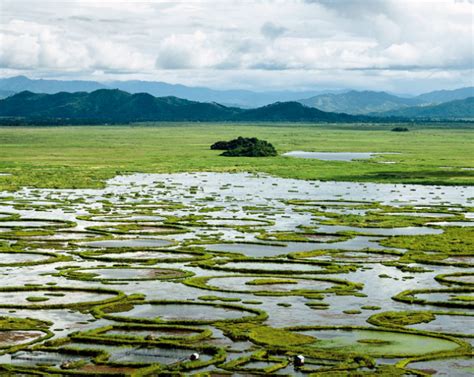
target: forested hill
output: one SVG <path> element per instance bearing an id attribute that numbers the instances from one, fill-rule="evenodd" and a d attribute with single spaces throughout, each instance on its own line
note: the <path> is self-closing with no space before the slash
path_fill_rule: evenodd
<path id="1" fill-rule="evenodd" d="M 433 120 L 442 119 L 460 120 L 463 119 L 470 120 L 474 119 L 474 97 L 469 97 L 469 98 L 447 102 L 438 105 L 428 106 L 423 106 L 411 107 L 387 112 L 374 114 L 378 116 L 384 116 L 399 117 L 413 119 L 429 119 Z"/>
<path id="2" fill-rule="evenodd" d="M 362 117 L 321 111 L 317 109 L 308 107 L 296 102 L 280 102 L 255 109 L 247 110 L 234 107 L 228 107 L 215 103 L 207 103 L 191 101 L 174 97 L 157 97 L 144 93 L 132 94 L 118 90 L 101 89 L 90 93 L 85 92 L 48 94 L 39 94 L 25 91 L 4 99 L 0 101 L 0 116 L 5 121 L 15 119 L 27 122 L 80 123 L 122 123 L 148 121 L 257 121 L 304 122 L 344 122 L 361 121 Z"/>

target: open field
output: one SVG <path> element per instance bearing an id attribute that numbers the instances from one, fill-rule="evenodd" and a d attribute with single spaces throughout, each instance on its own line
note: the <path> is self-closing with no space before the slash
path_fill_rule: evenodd
<path id="1" fill-rule="evenodd" d="M 158 124 L 153 126 L 117 126 L 0 128 L 0 173 L 12 173 L 0 177 L 0 189 L 14 190 L 24 186 L 66 188 L 103 187 L 104 180 L 121 173 L 138 172 L 162 173 L 167 172 L 202 171 L 230 172 L 234 171 L 265 172 L 276 176 L 301 179 L 376 182 L 393 182 L 432 184 L 474 184 L 474 154 L 474 139 L 470 124 L 455 125 L 462 129 L 449 128 L 444 130 L 438 123 L 435 129 L 409 125 L 412 131 L 405 133 L 389 132 L 393 125 L 312 125 L 290 124 L 277 125 L 185 124 Z M 401 153 L 376 156 L 372 159 L 352 162 L 324 161 L 283 157 L 254 159 L 248 158 L 226 158 L 218 156 L 218 151 L 209 151 L 209 147 L 214 141 L 230 139 L 237 136 L 253 136 L 271 141 L 280 153 L 295 150 L 315 151 Z M 397 163 L 393 164 L 380 163 L 389 161 Z"/>

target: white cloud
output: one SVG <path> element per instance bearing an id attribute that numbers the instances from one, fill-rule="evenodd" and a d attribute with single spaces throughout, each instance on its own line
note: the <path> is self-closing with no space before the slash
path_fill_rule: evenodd
<path id="1" fill-rule="evenodd" d="M 206 34 L 200 31 L 197 31 L 191 34 L 172 35 L 164 39 L 160 44 L 156 61 L 157 68 L 170 69 L 203 68 L 208 68 L 215 67 L 223 61 L 225 55 L 218 50 L 219 44 Z"/>
<path id="2" fill-rule="evenodd" d="M 276 24 L 272 22 L 265 22 L 260 29 L 263 36 L 271 40 L 275 39 L 279 37 L 285 33 L 287 29 L 284 27 Z"/>
<path id="3" fill-rule="evenodd" d="M 320 85 L 335 87 L 382 85 L 381 89 L 397 88 L 402 91 L 410 90 L 417 79 L 419 86 L 430 85 L 471 85 L 474 60 L 472 15 L 474 10 L 471 0 L 294 0 L 217 1 L 203 0 L 174 1 L 90 0 L 41 1 L 41 6 L 34 0 L 0 0 L 0 73 L 9 74 L 24 72 L 31 75 L 60 76 L 75 72 L 77 77 L 92 78 L 93 74 L 135 78 L 156 79 L 202 85 L 263 88 Z"/>

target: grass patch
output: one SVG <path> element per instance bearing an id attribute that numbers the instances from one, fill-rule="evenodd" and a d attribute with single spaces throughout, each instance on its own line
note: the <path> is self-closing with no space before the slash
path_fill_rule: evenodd
<path id="1" fill-rule="evenodd" d="M 0 177 L 0 190 L 15 190 L 25 186 L 51 188 L 82 188 L 103 187 L 105 180 L 119 174 L 130 172 L 161 173 L 197 171 L 233 172 L 238 171 L 263 172 L 282 177 L 304 179 L 435 184 L 474 184 L 474 172 L 461 168 L 474 166 L 474 159 L 471 152 L 474 148 L 471 125 L 461 125 L 467 129 L 435 129 L 423 129 L 422 125 L 414 126 L 409 134 L 391 132 L 392 124 L 367 125 L 269 124 L 158 124 L 153 123 L 145 125 L 120 126 L 48 127 L 0 127 L 0 171 L 11 174 Z M 268 140 L 282 153 L 295 150 L 345 152 L 396 152 L 401 154 L 384 156 L 380 155 L 371 160 L 347 162 L 310 159 L 300 159 L 280 156 L 268 158 L 249 159 L 244 157 L 226 158 L 219 157 L 219 151 L 210 150 L 209 146 L 217 139 L 228 140 L 241 135 L 250 135 Z M 389 159 L 397 164 L 381 164 L 377 162 Z"/>

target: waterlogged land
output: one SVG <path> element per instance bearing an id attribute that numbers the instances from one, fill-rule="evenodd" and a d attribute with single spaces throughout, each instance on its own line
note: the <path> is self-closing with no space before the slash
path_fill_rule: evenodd
<path id="1" fill-rule="evenodd" d="M 371 375 L 467 375 L 472 374 L 473 258 L 474 245 L 472 191 L 468 186 L 425 186 L 361 183 L 311 182 L 244 173 L 186 173 L 116 176 L 102 189 L 24 189 L 14 192 L 3 192 L 0 198 L 0 322 L 0 365 L 6 372 L 85 375 L 153 375 L 180 372 L 185 374 L 304 375 L 366 374 Z M 298 368 L 292 363 L 293 355 L 305 355 L 306 364 Z M 194 352 L 201 354 L 199 360 L 189 360 Z"/>
<path id="2" fill-rule="evenodd" d="M 471 183 L 470 130 L 419 129 L 400 136 L 385 129 L 366 131 L 283 126 L 230 128 L 223 126 L 148 127 L 0 129 L 2 141 L 0 211 L 0 371 L 17 375 L 60 375 L 149 376 L 177 374 L 189 375 L 406 376 L 466 376 L 474 373 L 472 354 L 474 303 L 474 198 L 472 186 L 451 184 Z M 213 141 L 250 133 L 273 142 L 280 152 L 293 151 L 381 153 L 373 155 L 329 155 L 330 159 L 287 157 L 253 159 L 220 157 L 208 147 Z M 427 182 L 434 179 L 451 185 L 412 185 L 405 181 Z M 306 357 L 303 367 L 293 364 L 296 354 Z M 360 180 L 389 181 L 406 183 L 356 182 Z M 356 181 L 321 181 L 316 178 L 341 179 Z M 207 170 L 218 172 L 181 172 L 175 170 Z M 155 174 L 130 174 L 135 170 Z M 309 180 L 276 177 L 313 178 Z"/>
<path id="3" fill-rule="evenodd" d="M 212 124 L 159 124 L 155 126 L 117 126 L 0 128 L 0 173 L 7 173 L 12 175 L 0 175 L 0 189 L 15 190 L 25 186 L 45 188 L 80 188 L 103 187 L 104 181 L 120 174 L 134 172 L 164 173 L 198 171 L 218 171 L 263 172 L 280 177 L 304 179 L 392 183 L 449 184 L 474 184 L 474 167 L 472 124 L 440 124 L 427 126 L 409 124 L 410 132 L 389 132 L 396 125 L 319 125 L 285 124 L 280 125 Z M 218 151 L 209 150 L 209 146 L 219 140 L 229 140 L 238 136 L 255 137 L 271 142 L 281 154 L 292 151 L 381 153 L 370 159 L 355 160 L 348 164 L 343 161 L 323 161 L 316 159 L 300 159 L 282 156 L 256 159 L 242 158 L 221 158 Z"/>

